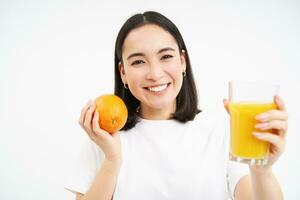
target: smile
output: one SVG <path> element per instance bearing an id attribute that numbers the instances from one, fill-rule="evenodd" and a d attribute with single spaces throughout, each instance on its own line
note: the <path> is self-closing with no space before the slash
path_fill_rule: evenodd
<path id="1" fill-rule="evenodd" d="M 145 89 L 150 90 L 148 91 L 153 92 L 157 93 L 162 91 L 166 89 L 171 83 L 167 83 L 165 84 L 160 85 L 151 87 L 145 87 Z"/>

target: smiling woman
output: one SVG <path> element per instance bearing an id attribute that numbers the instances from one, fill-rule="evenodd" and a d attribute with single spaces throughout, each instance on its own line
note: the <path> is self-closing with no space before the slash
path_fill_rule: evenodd
<path id="1" fill-rule="evenodd" d="M 97 121 L 101 114 L 95 114 L 95 106 L 92 101 L 81 110 L 80 124 L 87 133 L 91 140 L 83 150 L 80 161 L 76 166 L 78 170 L 72 177 L 66 188 L 77 194 L 77 199 L 139 199 L 148 200 L 159 199 L 188 200 L 205 199 L 227 199 L 231 197 L 237 199 L 255 198 L 260 199 L 282 199 L 281 189 L 271 170 L 271 166 L 278 158 L 283 150 L 279 144 L 283 144 L 285 140 L 277 135 L 257 138 L 270 142 L 273 149 L 271 162 L 264 167 L 257 167 L 249 166 L 251 174 L 247 165 L 229 161 L 229 139 L 224 126 L 226 119 L 222 114 L 198 110 L 197 92 L 187 49 L 180 33 L 176 27 L 169 19 L 157 12 L 146 12 L 142 14 L 137 14 L 128 19 L 122 27 L 117 37 L 115 49 L 115 94 L 123 99 L 129 111 L 129 116 L 125 126 L 122 130 L 111 135 L 99 128 Z M 280 110 L 276 110 L 277 114 L 269 118 L 270 123 L 280 121 L 280 125 L 272 128 L 285 132 L 282 127 L 286 126 L 288 120 L 279 116 L 286 116 L 282 100 L 277 97 L 275 103 Z M 225 109 L 229 103 L 224 101 Z"/>
<path id="2" fill-rule="evenodd" d="M 182 73 L 186 71 L 186 64 L 183 50 L 179 50 L 176 41 L 171 34 L 159 26 L 158 25 L 148 24 L 133 30 L 128 34 L 124 42 L 122 57 L 128 58 L 120 60 L 118 67 L 121 72 L 121 76 L 123 84 L 128 84 L 130 91 L 133 95 L 140 103 L 140 116 L 147 119 L 167 119 L 171 117 L 170 114 L 176 112 L 176 98 L 181 88 L 183 80 Z"/>
<path id="3" fill-rule="evenodd" d="M 197 93 L 191 66 L 187 50 L 183 39 L 177 27 L 168 19 L 164 16 L 154 12 L 146 12 L 143 14 L 136 14 L 126 21 L 120 31 L 116 41 L 115 52 L 115 93 L 123 98 L 126 103 L 129 107 L 129 116 L 126 124 L 124 130 L 134 127 L 137 122 L 137 115 L 136 111 L 138 108 L 140 114 L 143 118 L 156 119 L 176 119 L 182 122 L 193 120 L 196 114 L 200 112 L 197 107 L 198 101 Z M 126 89 L 128 83 L 129 90 Z M 126 85 L 124 89 L 122 84 Z"/>

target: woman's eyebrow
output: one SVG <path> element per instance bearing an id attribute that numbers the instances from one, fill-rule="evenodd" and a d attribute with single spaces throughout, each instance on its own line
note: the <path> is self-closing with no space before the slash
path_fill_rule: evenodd
<path id="1" fill-rule="evenodd" d="M 165 47 L 167 48 L 160 49 L 157 54 L 161 53 L 165 51 L 174 51 L 176 50 L 170 47 Z"/>
<path id="2" fill-rule="evenodd" d="M 128 60 L 133 57 L 138 56 L 145 56 L 145 54 L 143 53 L 134 53 L 130 54 L 127 58 L 127 60 Z"/>
<path id="3" fill-rule="evenodd" d="M 127 59 L 128 60 L 133 57 L 140 56 L 145 56 L 145 54 L 143 53 L 136 52 L 138 53 L 133 53 L 128 56 Z M 158 51 L 157 54 L 161 53 L 165 51 L 174 51 L 176 50 L 170 47 L 165 47 L 167 48 L 163 48 Z"/>

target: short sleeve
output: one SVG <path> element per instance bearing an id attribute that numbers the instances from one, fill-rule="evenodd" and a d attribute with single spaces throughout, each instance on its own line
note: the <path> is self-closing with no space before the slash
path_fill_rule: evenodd
<path id="1" fill-rule="evenodd" d="M 234 192 L 237 184 L 241 178 L 249 173 L 248 165 L 243 163 L 239 163 L 234 161 L 229 161 L 227 167 L 227 180 L 228 188 L 231 198 L 234 199 Z"/>
<path id="2" fill-rule="evenodd" d="M 226 114 L 224 118 L 225 118 L 225 129 L 227 144 L 228 161 L 227 164 L 227 184 L 229 192 L 231 199 L 234 199 L 234 192 L 237 184 L 242 177 L 249 174 L 249 168 L 247 164 L 237 162 L 229 160 L 229 152 L 230 134 L 229 117 L 227 113 Z"/>
<path id="3" fill-rule="evenodd" d="M 70 168 L 67 173 L 67 179 L 64 188 L 71 192 L 75 194 L 78 192 L 84 194 L 87 192 L 91 185 L 92 184 L 97 172 L 100 167 L 103 160 L 104 155 L 102 151 L 94 142 L 89 139 L 87 139 L 87 140 L 83 142 L 80 152 L 76 160 L 70 166 Z"/>

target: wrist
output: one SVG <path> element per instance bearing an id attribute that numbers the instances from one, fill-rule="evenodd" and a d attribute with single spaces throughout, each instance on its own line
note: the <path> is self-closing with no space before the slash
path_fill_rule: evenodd
<path id="1" fill-rule="evenodd" d="M 253 166 L 249 165 L 249 169 L 251 174 L 257 174 L 257 175 L 261 174 L 265 174 L 272 173 L 272 169 L 269 165 L 268 167 L 264 166 Z"/>
<path id="2" fill-rule="evenodd" d="M 105 160 L 106 160 L 112 163 L 121 163 L 122 161 L 122 153 L 104 153 L 104 156 Z"/>
<path id="3" fill-rule="evenodd" d="M 121 162 L 107 160 L 105 159 L 102 164 L 101 169 L 102 171 L 108 173 L 106 174 L 114 175 L 118 174 L 120 170 L 121 166 Z"/>
<path id="4" fill-rule="evenodd" d="M 122 158 L 105 158 L 104 161 L 104 163 L 110 166 L 111 167 L 115 168 L 119 168 L 121 167 L 123 160 L 122 162 Z"/>

